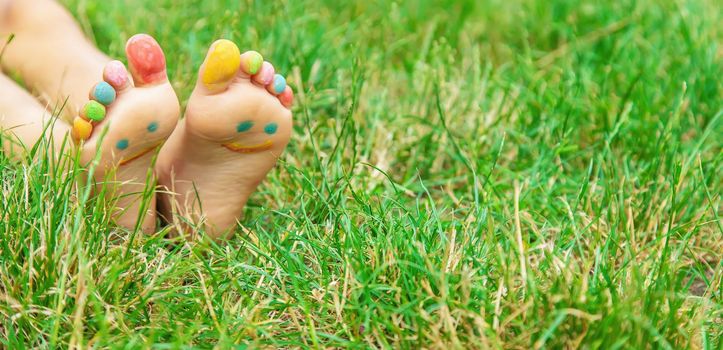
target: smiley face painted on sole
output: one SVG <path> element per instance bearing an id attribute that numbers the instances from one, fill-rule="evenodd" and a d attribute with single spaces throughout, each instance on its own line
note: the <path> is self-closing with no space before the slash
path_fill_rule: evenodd
<path id="1" fill-rule="evenodd" d="M 274 145 L 274 136 L 277 132 L 279 127 L 277 122 L 268 122 L 261 128 L 255 124 L 252 120 L 247 120 L 239 123 L 236 128 L 236 131 L 243 136 L 242 140 L 222 144 L 222 146 L 231 151 L 246 154 L 270 150 Z M 261 139 L 266 138 L 265 141 Z M 260 129 L 260 131 L 254 129 Z"/>
<path id="2" fill-rule="evenodd" d="M 101 151 L 105 154 L 103 158 L 122 167 L 144 156 L 157 150 L 163 144 L 175 127 L 178 111 L 165 108 L 159 108 L 153 101 L 144 97 L 156 90 L 168 90 L 166 86 L 156 87 L 146 87 L 147 91 L 143 91 L 125 88 L 116 103 L 117 92 L 111 83 L 100 82 L 91 90 L 89 102 L 83 108 L 73 124 L 73 136 L 79 141 L 84 143 L 102 141 Z M 89 140 L 93 134 L 100 134 L 99 130 L 109 127 L 109 133 L 101 140 Z M 113 113 L 117 115 L 132 115 L 134 119 L 106 118 L 106 113 Z M 136 100 L 136 103 L 123 103 L 130 100 Z M 169 94 L 169 100 L 176 99 Z M 161 91 L 159 96 L 164 96 Z"/>
<path id="3" fill-rule="evenodd" d="M 186 120 L 188 131 L 197 136 L 217 144 L 221 152 L 233 152 L 245 155 L 259 153 L 279 154 L 288 143 L 292 129 L 292 115 L 290 110 L 281 103 L 279 97 L 269 93 L 266 87 L 260 87 L 248 81 L 243 81 L 229 86 L 225 92 L 218 94 L 206 95 L 201 99 L 198 94 L 189 103 L 186 115 L 191 117 Z M 237 96 L 243 96 L 242 100 Z"/>
<path id="4" fill-rule="evenodd" d="M 122 138 L 115 142 L 115 150 L 120 158 L 119 166 L 125 166 L 133 161 L 159 149 L 167 137 L 165 134 L 157 134 L 160 127 L 158 121 L 151 121 L 145 128 L 145 135 L 143 130 L 137 130 L 136 136 L 133 142 L 128 138 Z M 142 140 L 140 136 L 145 136 Z"/>

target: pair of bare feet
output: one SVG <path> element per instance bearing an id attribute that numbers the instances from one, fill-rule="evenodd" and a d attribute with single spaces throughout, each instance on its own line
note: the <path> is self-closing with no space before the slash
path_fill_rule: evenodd
<path id="1" fill-rule="evenodd" d="M 76 106 L 79 112 L 68 129 L 79 147 L 83 165 L 99 159 L 94 176 L 99 186 L 113 185 L 112 195 L 117 199 L 116 221 L 121 226 L 132 228 L 139 224 L 144 231 L 155 230 L 158 215 L 167 222 L 173 222 L 188 232 L 190 227 L 202 227 L 208 236 L 215 238 L 227 237 L 237 226 L 247 200 L 275 163 L 289 141 L 292 125 L 290 108 L 294 95 L 281 75 L 275 74 L 273 66 L 252 50 L 241 54 L 236 45 L 227 40 L 219 40 L 212 44 L 199 71 L 198 81 L 187 105 L 184 118 L 179 119 L 180 109 L 177 97 L 167 77 L 165 56 L 157 41 L 144 33 L 130 38 L 126 46 L 128 69 L 119 61 L 106 62 L 96 84 L 85 88 L 91 90 L 87 102 Z M 141 206 L 149 174 L 153 174 L 151 186 L 159 184 L 148 206 Z M 0 125 L 7 130 L 9 125 Z"/>
<path id="2" fill-rule="evenodd" d="M 181 226 L 204 224 L 206 233 L 215 238 L 227 235 L 235 227 L 248 198 L 273 166 L 289 140 L 292 129 L 290 108 L 293 96 L 283 77 L 275 73 L 272 65 L 264 60 L 259 53 L 252 51 L 241 54 L 235 44 L 227 40 L 219 40 L 212 44 L 199 71 L 199 77 L 186 109 L 185 117 L 179 120 L 178 100 L 167 78 L 164 55 L 158 43 L 150 35 L 138 34 L 128 41 L 126 51 L 132 83 L 121 61 L 112 61 L 105 66 L 102 82 L 92 88 L 89 101 L 74 121 L 73 134 L 81 146 L 81 161 L 87 164 L 100 154 L 100 170 L 95 176 L 100 184 L 110 171 L 115 171 L 119 197 L 118 206 L 122 211 L 117 220 L 120 225 L 130 227 L 136 225 L 140 213 L 143 229 L 148 232 L 155 228 L 156 216 L 155 199 L 151 199 L 151 205 L 145 214 L 140 212 L 141 195 L 156 151 L 158 155 L 155 167 L 159 186 L 157 211 L 165 221 L 175 220 Z M 107 114 L 98 122 L 93 121 L 95 111 L 101 115 L 105 109 Z M 107 126 L 107 133 L 99 132 Z"/>

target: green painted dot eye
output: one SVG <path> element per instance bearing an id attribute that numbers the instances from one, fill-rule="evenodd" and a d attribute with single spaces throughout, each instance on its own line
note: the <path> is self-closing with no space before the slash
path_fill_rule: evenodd
<path id="1" fill-rule="evenodd" d="M 265 133 L 272 135 L 277 132 L 278 126 L 276 123 L 270 123 L 266 125 L 264 129 Z"/>
<path id="2" fill-rule="evenodd" d="M 250 130 L 253 126 L 253 122 L 249 121 L 245 121 L 238 124 L 236 130 L 237 128 L 237 132 L 244 132 Z"/>
<path id="3" fill-rule="evenodd" d="M 156 131 L 157 131 L 159 126 L 157 122 L 153 121 L 155 122 L 151 122 L 147 127 L 147 130 L 152 133 Z"/>
<path id="4" fill-rule="evenodd" d="M 127 149 L 129 145 L 129 141 L 126 139 L 120 139 L 116 144 L 116 146 L 119 150 L 123 150 Z"/>

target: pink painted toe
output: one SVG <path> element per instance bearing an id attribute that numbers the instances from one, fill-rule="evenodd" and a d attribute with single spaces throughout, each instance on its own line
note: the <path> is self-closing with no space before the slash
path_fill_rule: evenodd
<path id="1" fill-rule="evenodd" d="M 121 90 L 126 87 L 128 81 L 128 77 L 127 72 L 123 63 L 119 61 L 115 60 L 108 63 L 105 67 L 103 73 L 103 77 L 104 81 L 108 83 L 117 90 Z"/>
<path id="2" fill-rule="evenodd" d="M 126 47 L 126 53 L 128 58 L 130 71 L 133 76 L 136 87 L 137 86 L 154 83 L 163 82 L 167 79 L 166 72 L 166 62 L 164 54 L 161 48 L 154 38 L 146 34 L 136 34 L 128 40 Z"/>
<path id="3" fill-rule="evenodd" d="M 285 89 L 278 97 L 280 101 L 285 107 L 289 108 L 291 107 L 293 103 L 294 95 L 293 90 L 288 86 L 286 86 Z"/>
<path id="4" fill-rule="evenodd" d="M 275 74 L 275 69 L 271 63 L 265 61 L 262 65 L 260 70 L 257 74 L 252 77 L 253 81 L 261 85 L 266 86 L 272 82 Z"/>

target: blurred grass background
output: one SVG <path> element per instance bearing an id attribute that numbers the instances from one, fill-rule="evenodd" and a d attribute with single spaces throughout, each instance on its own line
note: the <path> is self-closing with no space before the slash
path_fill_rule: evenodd
<path id="1" fill-rule="evenodd" d="M 184 106 L 209 43 L 220 37 L 233 40 L 242 49 L 257 49 L 283 73 L 297 92 L 295 134 L 285 157 L 250 202 L 238 236 L 228 245 L 174 242 L 160 233 L 150 236 L 118 232 L 108 224 L 108 202 L 74 203 L 73 175 L 47 176 L 53 172 L 45 164 L 15 165 L 0 156 L 3 188 L 0 268 L 0 343 L 5 347 L 183 348 L 227 348 L 239 343 L 254 347 L 461 348 L 715 349 L 723 347 L 722 267 L 723 231 L 720 219 L 722 114 L 721 6 L 714 0 L 528 1 L 519 0 L 443 1 L 173 1 L 64 1 L 90 38 L 109 55 L 122 58 L 125 40 L 139 31 L 154 35 L 166 51 L 170 77 Z"/>

